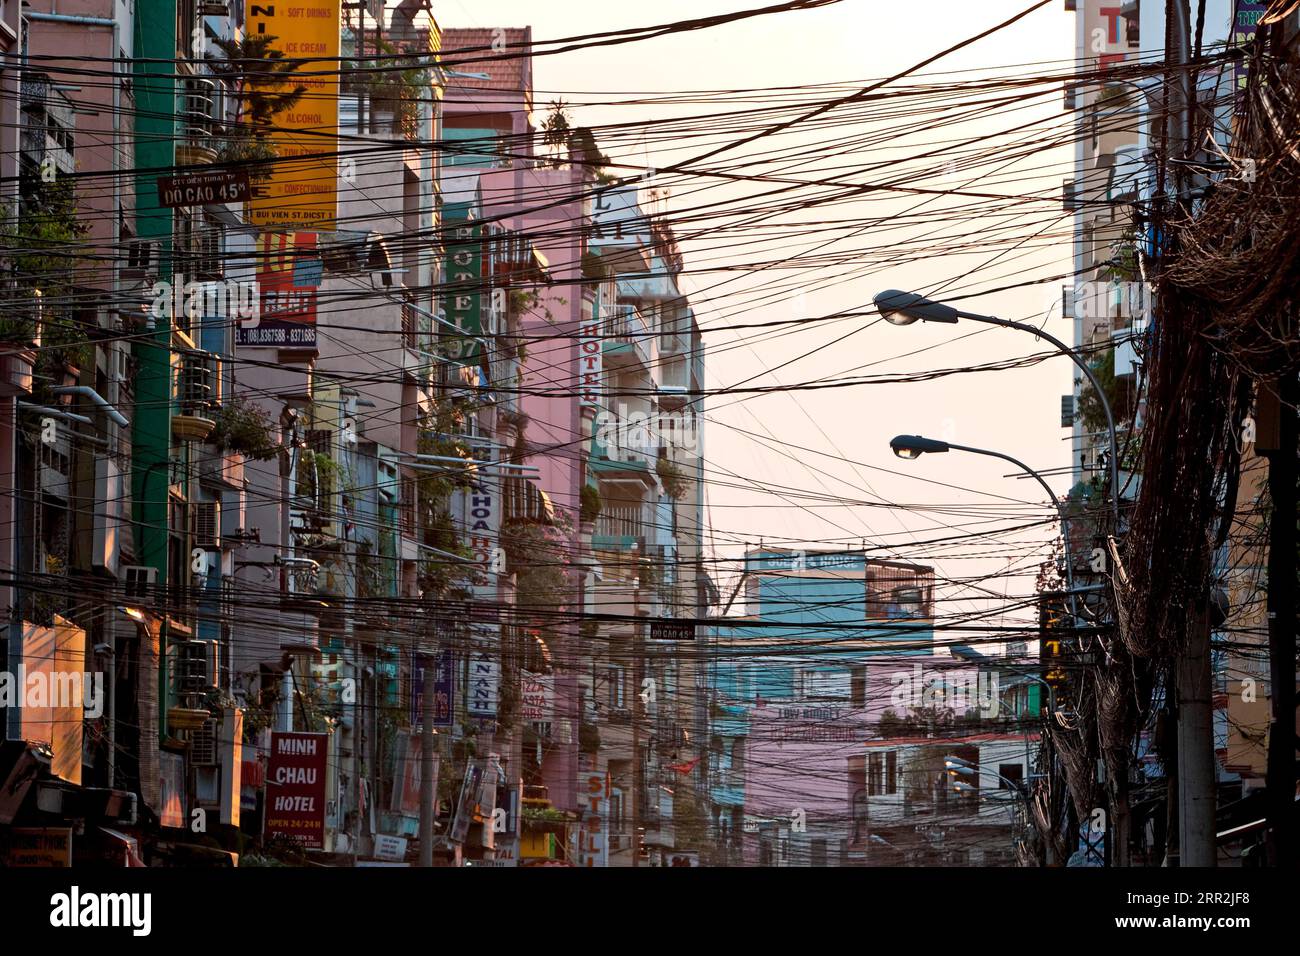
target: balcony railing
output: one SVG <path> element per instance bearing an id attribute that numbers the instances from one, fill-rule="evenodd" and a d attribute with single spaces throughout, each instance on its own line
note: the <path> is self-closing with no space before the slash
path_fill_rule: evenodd
<path id="1" fill-rule="evenodd" d="M 639 309 L 631 305 L 622 304 L 613 306 L 605 318 L 604 327 L 605 342 L 617 345 L 630 345 L 640 361 L 648 366 L 653 359 L 652 350 L 651 327 Z"/>
<path id="2" fill-rule="evenodd" d="M 646 532 L 642 507 L 637 506 L 607 506 L 596 519 L 596 536 L 641 538 Z"/>
<path id="3" fill-rule="evenodd" d="M 185 80 L 178 99 L 180 127 L 177 148 L 177 165 L 189 165 L 212 162 L 216 154 L 215 135 L 217 131 L 217 85 L 215 80 L 199 77 L 192 77 Z"/>

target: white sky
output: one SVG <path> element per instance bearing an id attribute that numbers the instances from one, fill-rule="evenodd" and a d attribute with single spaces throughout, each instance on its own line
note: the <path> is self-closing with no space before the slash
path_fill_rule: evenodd
<path id="1" fill-rule="evenodd" d="M 902 503 L 990 504 L 998 499 L 918 481 L 922 477 L 1037 503 L 1043 497 L 1032 481 L 1006 478 L 1011 465 L 959 453 L 902 463 L 888 449 L 888 440 L 898 433 L 917 433 L 1008 453 L 1040 469 L 1064 469 L 1069 463 L 1069 430 L 1059 427 L 1059 397 L 1071 390 L 1072 364 L 1058 357 L 1029 369 L 955 376 L 934 381 L 710 400 L 704 450 L 708 461 L 737 474 L 810 491 Z M 899 71 L 1030 6 L 1028 0 L 931 0 L 909 3 L 849 0 L 822 10 L 765 17 L 734 25 L 632 44 L 537 58 L 534 63 L 537 108 L 563 97 L 579 125 L 642 121 L 673 115 L 664 106 L 581 106 L 592 100 L 626 100 L 642 92 L 774 87 L 833 82 L 856 85 Z M 925 260 L 831 285 L 813 268 L 787 273 L 803 280 L 803 302 L 790 297 L 733 315 L 740 297 L 692 297 L 709 349 L 708 386 L 721 389 L 758 375 L 751 385 L 789 384 L 838 375 L 869 362 L 882 363 L 864 371 L 904 373 L 971 364 L 1048 350 L 1023 333 L 971 326 L 915 325 L 902 329 L 879 323 L 771 375 L 766 370 L 876 320 L 864 317 L 826 324 L 789 336 L 736 348 L 737 332 L 706 330 L 732 322 L 759 322 L 861 308 L 886 287 L 932 292 L 988 259 L 984 254 Z M 895 558 L 909 559 L 908 539 L 944 535 L 940 517 L 863 507 L 803 510 L 773 496 L 718 486 L 710 487 L 711 518 L 723 555 L 736 556 L 741 541 L 896 543 Z M 664 0 L 650 5 L 522 0 L 436 0 L 433 13 L 443 27 L 533 26 L 535 41 L 740 10 L 758 0 Z M 1060 61 L 1073 56 L 1073 15 L 1054 2 L 1009 28 L 925 69 L 925 73 L 1002 67 L 1034 61 Z M 1061 318 L 1059 282 L 964 301 L 962 308 L 1042 323 L 1069 343 L 1073 324 Z M 957 284 L 967 291 L 1069 272 L 1070 244 L 1066 238 L 1026 258 L 1012 259 Z M 600 139 L 614 160 L 661 167 L 704 149 L 696 142 L 675 153 L 664 143 L 635 148 Z M 1050 190 L 1056 193 L 1074 151 L 1059 147 L 1034 159 L 1036 165 L 1054 164 L 1039 181 L 1004 187 L 1007 191 Z M 941 576 L 997 573 L 1004 559 L 935 560 Z M 770 451 L 728 425 L 850 459 L 855 465 L 797 450 Z M 688 242 L 683 245 L 687 270 L 706 261 L 739 260 Z M 787 135 L 752 150 L 854 132 L 847 128 Z M 877 203 L 830 207 L 836 217 L 880 215 Z M 975 608 L 951 591 L 940 591 L 940 614 Z M 1024 116 L 1060 116 L 1060 92 Z M 706 192 L 707 202 L 742 194 L 750 187 L 725 185 Z M 687 278 L 687 291 L 713 285 L 718 275 Z M 753 273 L 726 287 L 748 288 L 771 277 Z M 878 150 L 836 162 L 877 162 L 886 155 Z M 958 185 L 959 179 L 936 172 L 926 186 Z M 1059 494 L 1069 489 L 1070 477 L 1062 472 L 1049 480 Z M 1009 585 L 1022 595 L 1033 584 L 1030 577 Z M 918 197 L 890 199 L 900 210 Z M 669 213 L 682 200 L 675 195 L 666 200 Z M 714 469 L 713 479 L 738 480 Z M 1056 230 L 1068 233 L 1068 218 Z"/>

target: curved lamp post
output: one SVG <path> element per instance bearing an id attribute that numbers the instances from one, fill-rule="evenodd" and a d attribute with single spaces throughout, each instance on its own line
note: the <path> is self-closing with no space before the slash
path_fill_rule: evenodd
<path id="1" fill-rule="evenodd" d="M 1048 332 L 1028 324 L 958 310 L 952 307 L 915 294 L 896 290 L 887 290 L 876 295 L 873 300 L 882 317 L 893 325 L 903 326 L 923 321 L 953 324 L 963 319 L 1020 330 L 1049 341 L 1072 360 L 1088 379 L 1095 391 L 1106 415 L 1110 446 L 1109 463 L 1111 499 L 1116 535 L 1120 533 L 1120 519 L 1118 465 L 1118 448 L 1113 413 L 1108 399 L 1091 368 L 1083 357 Z M 992 454 L 1012 462 L 1030 473 L 1046 486 L 1037 475 L 1013 459 L 990 452 L 976 452 L 983 454 Z"/>
<path id="2" fill-rule="evenodd" d="M 1076 597 L 1072 571 L 1073 561 L 1070 552 L 1070 540 L 1067 514 L 1058 498 L 1040 474 L 1019 460 L 1000 452 L 953 444 L 916 435 L 898 435 L 890 441 L 890 446 L 897 457 L 907 460 L 914 460 L 926 453 L 942 453 L 955 450 L 1002 459 L 1014 465 L 1035 479 L 1046 492 L 1058 512 L 1066 553 L 1066 573 L 1072 617 L 1077 621 Z"/>

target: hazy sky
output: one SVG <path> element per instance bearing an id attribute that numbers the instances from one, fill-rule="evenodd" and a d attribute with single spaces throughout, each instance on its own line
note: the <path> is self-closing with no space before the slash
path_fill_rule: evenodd
<path id="1" fill-rule="evenodd" d="M 939 537 L 971 516 L 911 513 L 893 508 L 837 507 L 724 486 L 756 479 L 817 495 L 837 495 L 886 503 L 956 505 L 1002 511 L 995 495 L 1041 503 L 1043 494 L 1030 481 L 1007 478 L 1010 465 L 959 453 L 904 462 L 891 455 L 887 440 L 899 433 L 918 433 L 1002 451 L 1044 470 L 1069 466 L 1069 430 L 1059 427 L 1059 396 L 1070 391 L 1073 365 L 1061 357 L 1028 369 L 953 376 L 934 381 L 710 399 L 705 444 L 711 466 L 710 515 L 721 554 L 736 555 L 745 541 L 893 545 L 891 557 L 935 563 L 943 577 L 995 574 L 1008 566 L 1000 554 L 961 559 L 912 554 L 908 539 Z M 583 105 L 631 100 L 651 91 L 694 91 L 836 83 L 851 88 L 899 71 L 1026 8 L 1027 0 L 931 0 L 922 4 L 849 0 L 823 10 L 766 17 L 700 32 L 534 60 L 537 107 L 562 97 L 580 125 L 638 122 L 709 110 L 708 106 Z M 1069 219 L 1061 218 L 1052 231 L 1059 238 L 991 260 L 991 253 L 924 259 L 846 279 L 846 266 L 720 275 L 706 272 L 686 279 L 709 348 L 708 385 L 713 388 L 810 382 L 868 365 L 862 372 L 904 374 L 1043 352 L 1047 347 L 1022 333 L 967 325 L 894 328 L 866 315 L 746 344 L 723 326 L 864 308 L 884 288 L 973 291 L 1070 271 Z M 532 26 L 535 39 L 556 38 L 740 10 L 746 0 L 666 0 L 653 4 L 448 0 L 432 7 L 441 26 Z M 903 84 L 949 82 L 940 72 L 980 69 L 982 77 L 1046 70 L 1017 64 L 1048 61 L 1054 71 L 1073 55 L 1073 17 L 1054 2 L 1004 31 L 936 63 Z M 967 300 L 963 308 L 1039 323 L 1069 342 L 1073 324 L 1061 318 L 1059 282 Z M 825 239 L 789 240 L 770 233 L 766 243 L 730 256 L 705 234 L 683 243 L 687 269 L 790 255 Z M 836 166 L 906 157 L 932 144 L 1011 124 L 1007 116 L 951 129 L 833 158 Z M 1032 159 L 1036 178 L 998 185 L 982 181 L 968 188 L 996 192 L 1057 192 L 1073 151 L 1059 146 Z M 674 144 L 601 141 L 614 160 L 660 167 L 703 150 L 699 143 Z M 756 150 L 818 144 L 856 131 L 843 127 L 792 133 L 726 155 L 715 162 L 738 160 Z M 752 185 L 711 185 L 697 196 L 695 184 L 676 185 L 665 205 L 670 214 L 685 201 L 713 201 L 749 194 Z M 812 218 L 874 217 L 915 204 L 916 196 L 811 211 Z M 917 230 L 869 232 L 831 250 L 898 242 Z M 1059 90 L 1018 115 L 1016 122 L 1062 113 Z M 780 296 L 749 308 L 746 292 L 776 278 L 786 289 Z M 941 613 L 975 609 L 970 592 L 948 590 Z M 964 179 L 937 161 L 926 186 L 958 186 Z M 865 115 L 857 131 L 901 129 L 897 117 L 875 124 Z M 1050 482 L 1062 494 L 1070 487 L 1069 474 L 1059 472 Z M 821 350 L 775 372 L 768 371 L 820 346 Z M 1023 594 L 1033 579 L 1019 578 L 1010 589 Z M 1027 514 L 1026 508 L 1003 502 L 1007 513 Z M 1000 595 L 1008 585 L 997 580 L 986 585 Z M 1033 218 L 1040 224 L 1049 207 L 1038 205 Z M 922 477 L 971 489 L 945 488 Z"/>

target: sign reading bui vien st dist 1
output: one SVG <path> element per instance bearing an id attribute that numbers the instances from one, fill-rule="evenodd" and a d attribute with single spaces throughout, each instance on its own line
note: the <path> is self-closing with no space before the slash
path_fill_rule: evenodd
<path id="1" fill-rule="evenodd" d="M 253 183 L 247 218 L 252 225 L 333 228 L 337 215 L 337 151 L 340 37 L 340 0 L 247 0 L 245 21 L 248 34 L 276 37 L 269 46 L 282 54 L 285 61 L 300 61 L 298 69 L 288 74 L 286 83 L 259 87 L 265 93 L 288 93 L 300 85 L 307 90 L 298 102 L 274 115 L 268 137 L 279 157 L 271 164 L 269 180 Z"/>

